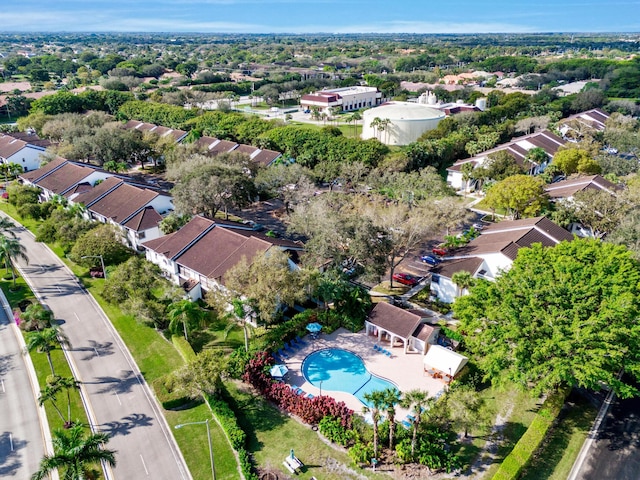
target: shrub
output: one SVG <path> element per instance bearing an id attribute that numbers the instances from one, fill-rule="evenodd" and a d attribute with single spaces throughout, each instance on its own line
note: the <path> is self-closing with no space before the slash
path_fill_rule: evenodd
<path id="1" fill-rule="evenodd" d="M 175 409 L 192 402 L 192 400 L 178 391 L 175 386 L 173 375 L 169 374 L 156 379 L 151 383 L 158 400 L 161 404 L 163 408 L 168 410 Z"/>
<path id="2" fill-rule="evenodd" d="M 321 419 L 318 425 L 320 433 L 321 433 L 329 440 L 342 446 L 346 446 L 355 440 L 356 436 L 355 432 L 352 430 L 348 430 L 343 427 L 339 419 L 331 416 L 326 416 Z"/>
<path id="3" fill-rule="evenodd" d="M 242 472 L 244 476 L 245 480 L 259 480 L 259 476 L 255 473 L 252 459 L 250 455 L 244 448 L 240 448 L 237 453 L 238 453 L 239 460 Z"/>
<path id="4" fill-rule="evenodd" d="M 176 335 L 172 335 L 171 340 L 173 344 L 176 349 L 180 354 L 184 360 L 184 361 L 188 363 L 196 359 L 196 355 L 192 347 L 189 343 L 184 337 Z"/>
<path id="5" fill-rule="evenodd" d="M 349 455 L 353 461 L 357 464 L 369 464 L 370 460 L 374 457 L 374 453 L 373 446 L 369 443 L 365 444 L 358 442 L 353 447 L 349 449 Z"/>
<path id="6" fill-rule="evenodd" d="M 266 399 L 273 402 L 286 411 L 297 416 L 304 422 L 308 424 L 316 424 L 326 416 L 334 416 L 344 428 L 351 429 L 353 413 L 343 402 L 338 402 L 332 398 L 327 396 L 308 398 L 296 394 L 288 385 L 274 382 L 268 373 L 269 367 L 275 363 L 269 352 L 262 351 L 257 353 L 253 359 L 249 361 L 243 380 L 257 388 Z"/>

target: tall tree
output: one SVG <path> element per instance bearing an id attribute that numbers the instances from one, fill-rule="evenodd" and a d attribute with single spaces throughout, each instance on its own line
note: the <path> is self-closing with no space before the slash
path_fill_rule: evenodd
<path id="1" fill-rule="evenodd" d="M 485 400 L 479 394 L 471 385 L 465 384 L 459 384 L 450 389 L 447 394 L 446 401 L 453 423 L 464 431 L 464 438 L 468 438 L 469 429 L 483 422 L 483 420 L 480 415 Z"/>
<path id="2" fill-rule="evenodd" d="M 453 307 L 456 317 L 461 320 L 461 330 L 467 333 L 465 343 L 477 359 L 487 378 L 497 383 L 514 382 L 537 393 L 547 392 L 566 386 L 576 386 L 599 389 L 602 384 L 610 386 L 619 396 L 626 397 L 639 394 L 637 388 L 616 377 L 622 369 L 635 378 L 640 378 L 640 326 L 636 320 L 640 311 L 640 268 L 630 252 L 623 247 L 591 239 L 577 239 L 571 242 L 562 242 L 551 249 L 535 243 L 531 248 L 520 249 L 511 269 L 499 276 L 494 283 L 481 280 L 472 288 L 469 295 L 456 299 Z"/>
<path id="3" fill-rule="evenodd" d="M 226 352 L 220 349 L 208 349 L 197 354 L 196 358 L 180 369 L 176 374 L 178 388 L 191 398 L 196 399 L 202 398 L 203 395 L 215 395 L 219 387 L 222 377 L 226 372 L 228 359 Z"/>
<path id="4" fill-rule="evenodd" d="M 514 175 L 503 180 L 492 186 L 487 193 L 485 201 L 488 206 L 493 209 L 504 209 L 514 220 L 523 217 L 532 217 L 541 213 L 548 203 L 547 197 L 545 195 L 543 182 L 540 178 L 527 175 Z"/>
<path id="5" fill-rule="evenodd" d="M 411 448 L 412 456 L 414 456 L 417 443 L 417 434 L 422 421 L 423 415 L 432 407 L 435 402 L 435 399 L 429 397 L 428 392 L 417 389 L 415 389 L 404 393 L 400 403 L 402 407 L 410 409 L 413 417 L 412 426 L 412 435 Z"/>
<path id="6" fill-rule="evenodd" d="M 378 458 L 379 429 L 379 425 L 381 418 L 381 412 L 385 409 L 386 401 L 384 391 L 374 391 L 364 394 L 364 398 L 368 405 L 362 408 L 365 413 L 371 413 L 373 425 L 373 440 L 374 458 Z"/>
<path id="7" fill-rule="evenodd" d="M 28 351 L 32 351 L 37 350 L 38 352 L 45 353 L 53 376 L 56 376 L 51 356 L 51 351 L 58 346 L 69 345 L 69 340 L 56 324 L 49 327 L 42 330 L 33 331 L 26 334 L 26 346 Z"/>
<path id="8" fill-rule="evenodd" d="M 195 303 L 190 300 L 186 299 L 170 304 L 167 309 L 167 315 L 170 321 L 169 323 L 168 330 L 174 334 L 181 329 L 182 329 L 185 338 L 188 342 L 188 331 L 196 326 L 200 326 L 205 317 L 205 312 Z"/>
<path id="9" fill-rule="evenodd" d="M 26 248 L 22 245 L 18 239 L 13 238 L 9 238 L 3 235 L 0 235 L 0 259 L 5 265 L 7 273 L 11 269 L 13 283 L 13 287 L 15 290 L 16 286 L 15 261 L 18 259 L 22 259 L 25 263 L 29 264 L 29 259 L 26 253 Z"/>
<path id="10" fill-rule="evenodd" d="M 475 280 L 470 272 L 466 271 L 458 271 L 453 274 L 451 279 L 458 289 L 458 296 L 463 295 L 464 291 L 472 286 L 475 282 Z"/>
<path id="11" fill-rule="evenodd" d="M 261 320 L 269 324 L 279 319 L 284 307 L 292 307 L 297 302 L 305 301 L 305 293 L 302 287 L 304 278 L 299 271 L 292 268 L 288 254 L 274 247 L 250 260 L 244 259 L 229 270 L 224 277 L 224 283 L 227 288 L 246 297 L 248 306 L 255 311 Z"/>
<path id="12" fill-rule="evenodd" d="M 401 402 L 401 393 L 397 389 L 390 387 L 383 391 L 385 405 L 384 409 L 387 415 L 387 419 L 389 423 L 389 448 L 393 450 L 396 424 L 395 419 L 397 405 Z"/>
<path id="13" fill-rule="evenodd" d="M 67 430 L 57 430 L 53 432 L 53 439 L 54 455 L 46 456 L 41 460 L 38 471 L 32 475 L 31 480 L 43 480 L 48 477 L 50 473 L 57 469 L 63 473 L 61 477 L 65 480 L 84 480 L 89 478 L 91 468 L 96 466 L 103 462 L 113 467 L 116 463 L 115 456 L 116 452 L 103 448 L 109 439 L 109 435 L 104 433 L 90 433 L 85 435 L 83 425 L 76 425 Z"/>

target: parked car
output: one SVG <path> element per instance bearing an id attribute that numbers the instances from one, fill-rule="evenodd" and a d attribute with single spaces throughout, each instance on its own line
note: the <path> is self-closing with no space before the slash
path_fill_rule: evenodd
<path id="1" fill-rule="evenodd" d="M 394 281 L 396 281 L 401 284 L 411 286 L 415 286 L 420 282 L 421 278 L 416 276 L 405 273 L 394 273 L 392 277 Z"/>
<path id="2" fill-rule="evenodd" d="M 427 264 L 431 266 L 435 266 L 441 263 L 440 259 L 432 255 L 423 255 L 420 257 L 422 262 Z"/>
<path id="3" fill-rule="evenodd" d="M 447 248 L 446 248 L 441 245 L 437 246 L 432 249 L 432 253 L 439 256 L 445 256 L 448 252 Z"/>
<path id="4" fill-rule="evenodd" d="M 486 226 L 482 223 L 478 222 L 479 223 L 473 223 L 472 226 L 475 229 L 479 231 L 484 229 L 485 227 Z"/>

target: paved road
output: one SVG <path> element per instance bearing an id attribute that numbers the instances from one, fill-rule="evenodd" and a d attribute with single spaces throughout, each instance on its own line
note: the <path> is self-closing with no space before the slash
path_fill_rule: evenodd
<path id="1" fill-rule="evenodd" d="M 26 479 L 37 470 L 40 460 L 45 453 L 43 437 L 38 414 L 38 409 L 22 352 L 14 331 L 15 327 L 10 324 L 4 309 L 0 305 L 0 478 L 7 479 Z"/>
<path id="2" fill-rule="evenodd" d="M 163 479 L 172 480 L 191 479 L 190 475 L 169 428 L 162 415 L 160 409 L 123 342 L 93 298 L 81 288 L 76 278 L 45 245 L 35 242 L 32 234 L 21 227 L 17 232 L 30 260 L 29 265 L 17 262 L 23 273 L 44 303 L 51 309 L 71 343 L 68 357 L 87 400 L 90 419 L 95 429 L 112 435 L 107 447 L 116 451 L 117 466 L 111 471 L 106 471 L 107 479 Z"/>
<path id="3" fill-rule="evenodd" d="M 577 480 L 637 480 L 640 476 L 640 398 L 624 400 L 617 400 L 609 411 L 588 455 L 575 479 Z"/>

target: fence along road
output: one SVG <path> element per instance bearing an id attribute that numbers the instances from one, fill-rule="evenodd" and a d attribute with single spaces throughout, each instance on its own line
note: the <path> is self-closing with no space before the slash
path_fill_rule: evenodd
<path id="1" fill-rule="evenodd" d="M 22 226 L 15 230 L 25 248 L 30 261 L 28 265 L 21 260 L 16 262 L 24 277 L 41 301 L 49 307 L 70 341 L 71 347 L 65 352 L 75 376 L 81 383 L 81 392 L 93 430 L 111 434 L 107 449 L 116 450 L 116 467 L 104 469 L 107 480 L 122 479 L 191 480 L 191 476 L 158 404 L 134 361 L 119 335 L 93 297 L 82 288 L 77 279 L 66 266 L 46 245 L 36 242 L 33 235 Z"/>

